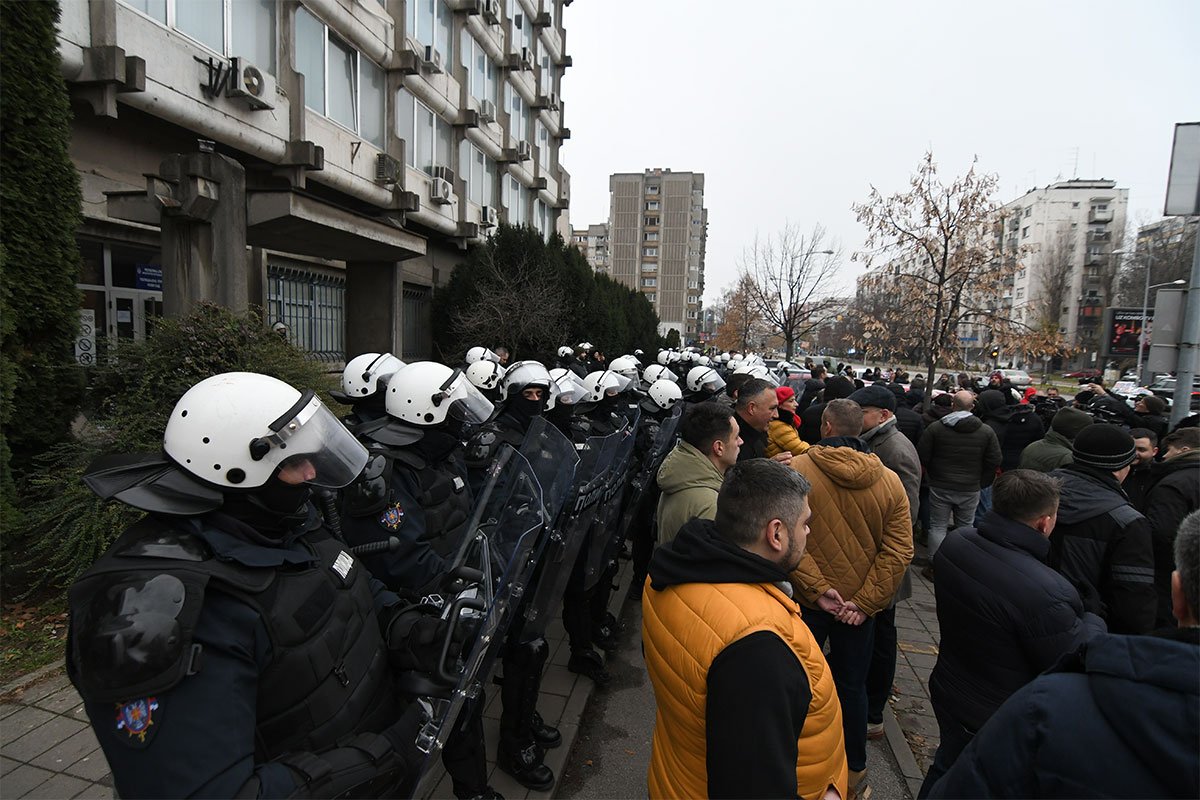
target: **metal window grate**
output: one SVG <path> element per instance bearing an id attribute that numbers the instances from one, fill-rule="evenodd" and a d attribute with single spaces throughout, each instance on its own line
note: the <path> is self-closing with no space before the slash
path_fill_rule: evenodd
<path id="1" fill-rule="evenodd" d="M 306 350 L 319 359 L 329 361 L 342 361 L 345 357 L 345 277 L 320 274 L 294 268 L 269 266 L 267 307 L 269 322 L 281 321 L 287 326 L 289 340 L 298 347 Z"/>
<path id="2" fill-rule="evenodd" d="M 406 361 L 429 359 L 432 353 L 432 331 L 431 292 L 429 288 L 405 284 L 403 289 L 402 328 L 402 359 Z"/>

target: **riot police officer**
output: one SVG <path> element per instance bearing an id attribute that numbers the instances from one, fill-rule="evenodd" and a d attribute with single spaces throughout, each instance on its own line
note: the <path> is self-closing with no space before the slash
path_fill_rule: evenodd
<path id="1" fill-rule="evenodd" d="M 418 704 L 403 708 L 392 687 L 389 659 L 406 669 L 422 667 L 423 659 L 396 631 L 412 629 L 429 618 L 384 588 L 324 525 L 309 501 L 311 487 L 339 488 L 350 482 L 366 463 L 366 451 L 310 390 L 303 393 L 274 378 L 252 373 L 224 373 L 199 382 L 179 399 L 166 425 L 162 455 L 108 457 L 97 462 L 83 480 L 99 495 L 146 511 L 149 515 L 127 529 L 69 591 L 71 614 L 66 669 L 80 693 L 121 797 L 214 796 L 330 797 L 351 791 L 390 797 L 406 793 L 420 755 L 413 744 L 423 719 Z"/>
<path id="2" fill-rule="evenodd" d="M 649 563 L 657 537 L 654 517 L 661 491 L 655 479 L 657 468 L 665 455 L 665 451 L 657 457 L 653 450 L 660 439 L 661 427 L 665 418 L 673 413 L 682 400 L 682 392 L 678 385 L 668 380 L 659 380 L 650 385 L 641 406 L 643 414 L 638 430 L 635 448 L 635 461 L 645 478 L 644 486 L 639 487 L 641 495 L 630 499 L 633 505 L 628 514 L 629 522 L 627 534 L 632 544 L 632 576 L 627 598 L 640 602 Z"/>
<path id="3" fill-rule="evenodd" d="M 354 408 L 352 413 L 342 420 L 352 431 L 357 425 L 381 419 L 385 416 L 384 401 L 384 391 L 391 376 L 406 364 L 390 353 L 377 353 L 371 352 L 359 355 L 347 362 L 343 371 L 340 391 L 334 390 L 330 392 L 334 400 Z"/>

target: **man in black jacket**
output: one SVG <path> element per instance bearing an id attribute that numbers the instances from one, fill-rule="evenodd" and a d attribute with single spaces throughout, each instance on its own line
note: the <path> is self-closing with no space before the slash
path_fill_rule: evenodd
<path id="1" fill-rule="evenodd" d="M 738 424 L 743 443 L 738 456 L 739 462 L 751 458 L 766 458 L 767 432 L 770 421 L 776 418 L 776 413 L 779 403 L 774 386 L 765 380 L 756 378 L 746 382 L 739 391 L 735 406 L 735 420 Z M 791 452 L 785 452 L 774 456 L 775 460 L 787 463 L 791 458 Z"/>
<path id="2" fill-rule="evenodd" d="M 1100 635 L 1012 696 L 991 718 L 941 781 L 932 787 L 928 797 L 963 798 L 1200 797 L 1200 728 L 1195 720 L 1200 696 L 1200 514 L 1193 514 L 1179 528 L 1175 551 L 1176 570 L 1172 578 L 1173 611 L 1179 627 L 1144 636 Z"/>
<path id="3" fill-rule="evenodd" d="M 1145 395 L 1138 398 L 1132 407 L 1122 398 L 1111 395 L 1099 384 L 1089 384 L 1088 388 L 1095 396 L 1090 405 L 1107 410 L 1120 417 L 1131 427 L 1138 427 L 1152 430 L 1160 439 L 1166 435 L 1168 430 L 1168 421 L 1163 415 L 1167 406 L 1163 399 L 1154 395 Z"/>
<path id="4" fill-rule="evenodd" d="M 1019 469 L 1002 474 L 993 485 L 994 506 L 978 529 L 962 528 L 938 550 L 935 560 L 935 590 L 941 637 L 937 662 L 930 677 L 930 694 L 940 733 L 940 744 L 922 790 L 922 796 L 953 763 L 974 734 L 1010 695 L 1090 637 L 1106 630 L 1102 620 L 1084 610 L 1076 588 L 1044 562 L 1050 548 L 1048 538 L 1056 523 L 1059 499 L 1059 482 L 1039 472 Z"/>
<path id="5" fill-rule="evenodd" d="M 823 412 L 826 405 L 830 400 L 846 398 L 855 390 L 855 384 L 843 375 L 826 378 L 818 400 L 814 400 L 811 404 L 801 409 L 799 433 L 801 439 L 811 445 L 815 444 L 822 438 L 821 431 L 821 421 Z"/>
<path id="6" fill-rule="evenodd" d="M 1148 633 L 1154 626 L 1156 603 L 1154 584 L 1154 563 L 1149 522 L 1129 502 L 1121 487 L 1136 453 L 1133 440 L 1129 433 L 1116 425 L 1094 424 L 1080 432 L 1073 443 L 1074 463 L 1049 474 L 1063 481 L 1058 523 L 1052 536 L 1049 563 L 1078 588 L 1086 609 L 1105 619 L 1111 631 L 1121 633 Z"/>
<path id="7" fill-rule="evenodd" d="M 1173 566 L 1172 557 L 1175 535 L 1183 518 L 1200 507 L 1200 427 L 1179 429 L 1161 440 L 1165 456 L 1162 462 L 1153 465 L 1145 511 L 1151 529 L 1155 567 L 1155 585 L 1158 602 L 1156 618 L 1156 628 L 1171 624 L 1170 577 Z"/>

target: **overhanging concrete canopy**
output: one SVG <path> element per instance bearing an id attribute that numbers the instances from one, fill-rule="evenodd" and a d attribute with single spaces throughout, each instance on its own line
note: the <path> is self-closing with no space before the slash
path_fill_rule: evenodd
<path id="1" fill-rule="evenodd" d="M 251 192 L 247 199 L 247 243 L 252 246 L 337 260 L 356 261 L 400 261 L 426 254 L 425 238 L 388 224 L 292 191 L 273 192 Z"/>

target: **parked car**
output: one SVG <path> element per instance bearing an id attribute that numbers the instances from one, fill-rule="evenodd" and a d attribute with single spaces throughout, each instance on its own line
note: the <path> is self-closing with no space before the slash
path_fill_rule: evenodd
<path id="1" fill-rule="evenodd" d="M 1029 375 L 1025 370 L 1015 369 L 1000 369 L 1003 378 L 1008 380 L 1014 386 L 1020 386 L 1022 387 L 1032 385 L 1033 381 Z"/>
<path id="2" fill-rule="evenodd" d="M 1071 372 L 1064 373 L 1063 377 L 1068 378 L 1079 379 L 1081 383 L 1086 382 L 1091 382 L 1096 380 L 1102 378 L 1103 374 L 1101 370 L 1095 369 L 1082 369 Z"/>
<path id="3" fill-rule="evenodd" d="M 1154 394 L 1166 400 L 1169 409 L 1173 404 L 1176 392 L 1177 381 L 1175 377 L 1158 378 L 1146 388 Z M 1200 375 L 1193 378 L 1190 407 L 1191 410 L 1200 410 Z"/>

